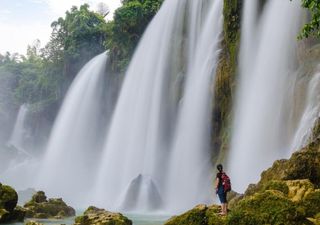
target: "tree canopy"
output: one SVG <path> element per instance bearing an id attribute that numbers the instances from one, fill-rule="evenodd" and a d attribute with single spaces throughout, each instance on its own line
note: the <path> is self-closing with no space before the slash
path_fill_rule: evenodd
<path id="1" fill-rule="evenodd" d="M 309 10 L 311 17 L 310 22 L 306 23 L 303 27 L 301 32 L 299 36 L 300 39 L 307 38 L 311 36 L 313 36 L 320 37 L 320 1 L 318 0 L 301 0 L 302 2 L 302 7 L 303 7 Z"/>

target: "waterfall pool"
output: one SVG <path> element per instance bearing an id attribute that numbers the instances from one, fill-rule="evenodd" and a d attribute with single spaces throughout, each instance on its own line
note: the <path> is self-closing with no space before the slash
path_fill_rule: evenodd
<path id="1" fill-rule="evenodd" d="M 172 216 L 166 215 L 156 215 L 130 214 L 125 214 L 129 219 L 133 221 L 133 225 L 163 225 L 165 221 L 169 219 Z M 62 224 L 66 225 L 70 225 L 74 224 L 74 221 L 75 217 L 69 217 L 71 218 L 61 219 L 62 220 L 54 219 L 26 219 L 24 223 L 21 222 L 4 224 L 5 225 L 23 225 L 29 220 L 33 220 L 41 223 L 45 225 L 58 225 Z M 77 213 L 77 215 L 81 215 L 83 213 Z"/>

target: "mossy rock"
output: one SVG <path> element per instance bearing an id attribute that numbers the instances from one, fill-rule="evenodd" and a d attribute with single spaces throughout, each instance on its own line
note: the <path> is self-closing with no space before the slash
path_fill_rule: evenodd
<path id="1" fill-rule="evenodd" d="M 275 190 L 267 190 L 261 193 L 257 193 L 252 196 L 247 197 L 241 200 L 234 209 L 233 209 L 228 218 L 228 224 L 233 225 L 246 225 L 279 224 L 288 225 L 297 224 L 295 225 L 304 224 L 311 224 L 305 217 L 304 213 L 300 211 L 296 204 L 287 198 L 283 192 Z"/>
<path id="2" fill-rule="evenodd" d="M 315 190 L 307 194 L 301 202 L 300 205 L 301 206 L 305 209 L 306 216 L 309 217 L 313 217 L 320 213 L 320 189 Z"/>
<path id="3" fill-rule="evenodd" d="M 11 187 L 6 185 L 2 185 L 0 182 L 0 208 L 2 208 L 10 212 L 12 212 L 16 206 L 18 201 L 18 197 L 17 192 Z"/>
<path id="4" fill-rule="evenodd" d="M 75 224 L 73 225 L 132 225 L 132 221 L 127 218 L 120 213 L 116 213 L 105 211 L 107 210 L 97 208 L 93 206 L 90 206 L 84 213 L 82 216 L 79 216 L 75 218 Z"/>
<path id="5" fill-rule="evenodd" d="M 213 206 L 199 205 L 194 208 L 188 211 L 181 215 L 170 218 L 164 225 L 221 225 L 226 224 L 225 221 L 225 217 L 222 217 L 218 216 L 218 214 L 220 207 L 218 206 Z"/>
<path id="6" fill-rule="evenodd" d="M 47 195 L 46 197 L 45 192 L 41 191 L 39 191 L 35 193 L 32 197 L 31 201 L 36 203 L 40 203 L 47 202 Z"/>
<path id="7" fill-rule="evenodd" d="M 36 221 L 31 220 L 29 221 L 28 221 L 24 224 L 27 225 L 45 225 Z"/>
<path id="8" fill-rule="evenodd" d="M 2 223 L 6 223 L 10 221 L 10 212 L 2 208 L 0 208 L 0 224 Z"/>
<path id="9" fill-rule="evenodd" d="M 285 182 L 288 187 L 288 191 L 289 189 L 288 195 L 289 199 L 290 199 L 295 202 L 298 202 L 302 200 L 310 193 L 314 191 L 314 185 L 307 179 L 303 179 L 305 180 L 290 180 Z"/>
<path id="10" fill-rule="evenodd" d="M 313 218 L 308 218 L 309 222 L 310 221 L 315 225 L 320 225 L 320 213 L 319 213 Z"/>
<path id="11" fill-rule="evenodd" d="M 264 187 L 264 190 L 276 190 L 281 192 L 285 195 L 288 195 L 289 191 L 289 188 L 287 184 L 285 183 L 287 182 L 281 181 L 272 181 L 268 182 Z"/>
<path id="12" fill-rule="evenodd" d="M 47 199 L 44 192 L 40 191 L 33 196 L 31 200 L 24 205 L 24 206 L 26 210 L 26 217 L 29 218 L 42 218 L 40 219 L 51 218 L 62 219 L 62 218 L 75 216 L 75 210 L 71 207 L 66 204 L 61 198 L 53 198 Z"/>
<path id="13" fill-rule="evenodd" d="M 320 188 L 320 138 L 318 138 L 301 150 L 293 154 L 290 159 L 286 160 L 287 159 L 278 160 L 273 163 L 272 167 L 266 170 L 261 174 L 261 178 L 258 184 L 251 184 L 246 191 L 245 194 L 247 196 L 257 192 L 263 190 L 267 183 L 271 181 L 271 180 L 275 181 L 298 180 L 303 180 L 308 179 L 316 188 Z"/>
<path id="14" fill-rule="evenodd" d="M 4 209 L 0 209 L 0 224 L 3 223 L 23 222 L 25 217 L 25 210 L 21 207 L 17 206 L 12 212 L 10 212 Z"/>

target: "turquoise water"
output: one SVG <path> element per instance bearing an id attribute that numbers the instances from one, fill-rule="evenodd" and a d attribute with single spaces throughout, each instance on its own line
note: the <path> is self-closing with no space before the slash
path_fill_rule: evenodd
<path id="1" fill-rule="evenodd" d="M 165 221 L 169 218 L 169 216 L 157 215 L 144 215 L 130 214 L 126 214 L 127 217 L 133 221 L 133 225 L 163 225 Z M 72 217 L 68 218 L 59 220 L 53 219 L 33 219 L 31 220 L 37 221 L 44 224 L 45 225 L 59 225 L 61 224 L 70 225 L 74 224 L 74 218 L 76 217 Z M 12 223 L 10 224 L 3 224 L 6 225 L 22 225 L 25 223 Z M 26 222 L 30 219 L 26 219 L 25 222 Z"/>

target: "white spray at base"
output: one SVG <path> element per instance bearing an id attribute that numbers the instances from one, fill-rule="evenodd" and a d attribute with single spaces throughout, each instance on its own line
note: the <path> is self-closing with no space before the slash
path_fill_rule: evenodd
<path id="1" fill-rule="evenodd" d="M 290 81 L 295 79 L 294 67 L 295 63 L 295 51 L 297 44 L 296 37 L 300 28 L 302 12 L 299 1 L 287 1 L 271 0 L 266 2 L 260 19 L 256 25 L 254 22 L 255 16 L 249 16 L 245 17 L 242 33 L 250 32 L 254 37 L 250 35 L 244 36 L 241 42 L 241 51 L 240 55 L 247 55 L 242 59 L 240 57 L 240 75 L 236 101 L 232 136 L 231 149 L 228 160 L 228 168 L 233 181 L 233 186 L 236 191 L 244 191 L 247 185 L 258 180 L 261 172 L 272 164 L 274 160 L 287 156 L 292 138 L 288 131 L 290 124 L 288 116 L 292 107 L 287 98 L 289 92 L 292 84 Z M 255 0 L 245 0 L 244 15 L 249 14 L 255 14 L 257 9 Z M 249 49 L 247 53 L 242 52 Z M 249 37 L 251 41 L 245 39 Z"/>
<path id="2" fill-rule="evenodd" d="M 210 167 L 208 163 L 210 159 L 208 137 L 210 133 L 208 116 L 210 111 L 210 102 L 211 98 L 210 85 L 215 73 L 219 43 L 219 37 L 222 27 L 222 1 L 218 0 L 213 1 L 207 0 L 196 1 L 190 0 L 166 0 L 160 10 L 147 29 L 134 55 L 127 72 L 106 140 L 106 144 L 97 181 L 94 192 L 97 205 L 113 210 L 118 210 L 146 212 L 161 210 L 178 212 L 192 207 L 197 203 L 210 202 L 211 194 Z M 184 87 L 179 83 L 180 76 L 185 76 L 186 83 Z M 191 145 L 182 144 L 184 137 L 193 137 L 188 141 Z M 178 93 L 182 93 L 182 103 L 177 106 Z M 173 133 L 176 140 L 172 140 Z M 177 110 L 179 111 L 177 120 Z"/>
<path id="3" fill-rule="evenodd" d="M 107 53 L 102 53 L 94 58 L 83 67 L 73 82 L 66 96 L 54 125 L 49 141 L 45 156 L 41 166 L 41 169 L 36 187 L 45 190 L 49 195 L 62 196 L 68 201 L 72 203 L 77 204 L 89 194 L 88 191 L 92 184 L 96 169 L 96 162 L 99 157 L 99 136 L 104 135 L 102 131 L 106 124 L 101 125 L 102 117 L 101 105 L 107 104 L 102 102 L 102 94 L 104 88 L 112 88 L 104 86 L 104 78 L 106 75 Z"/>

